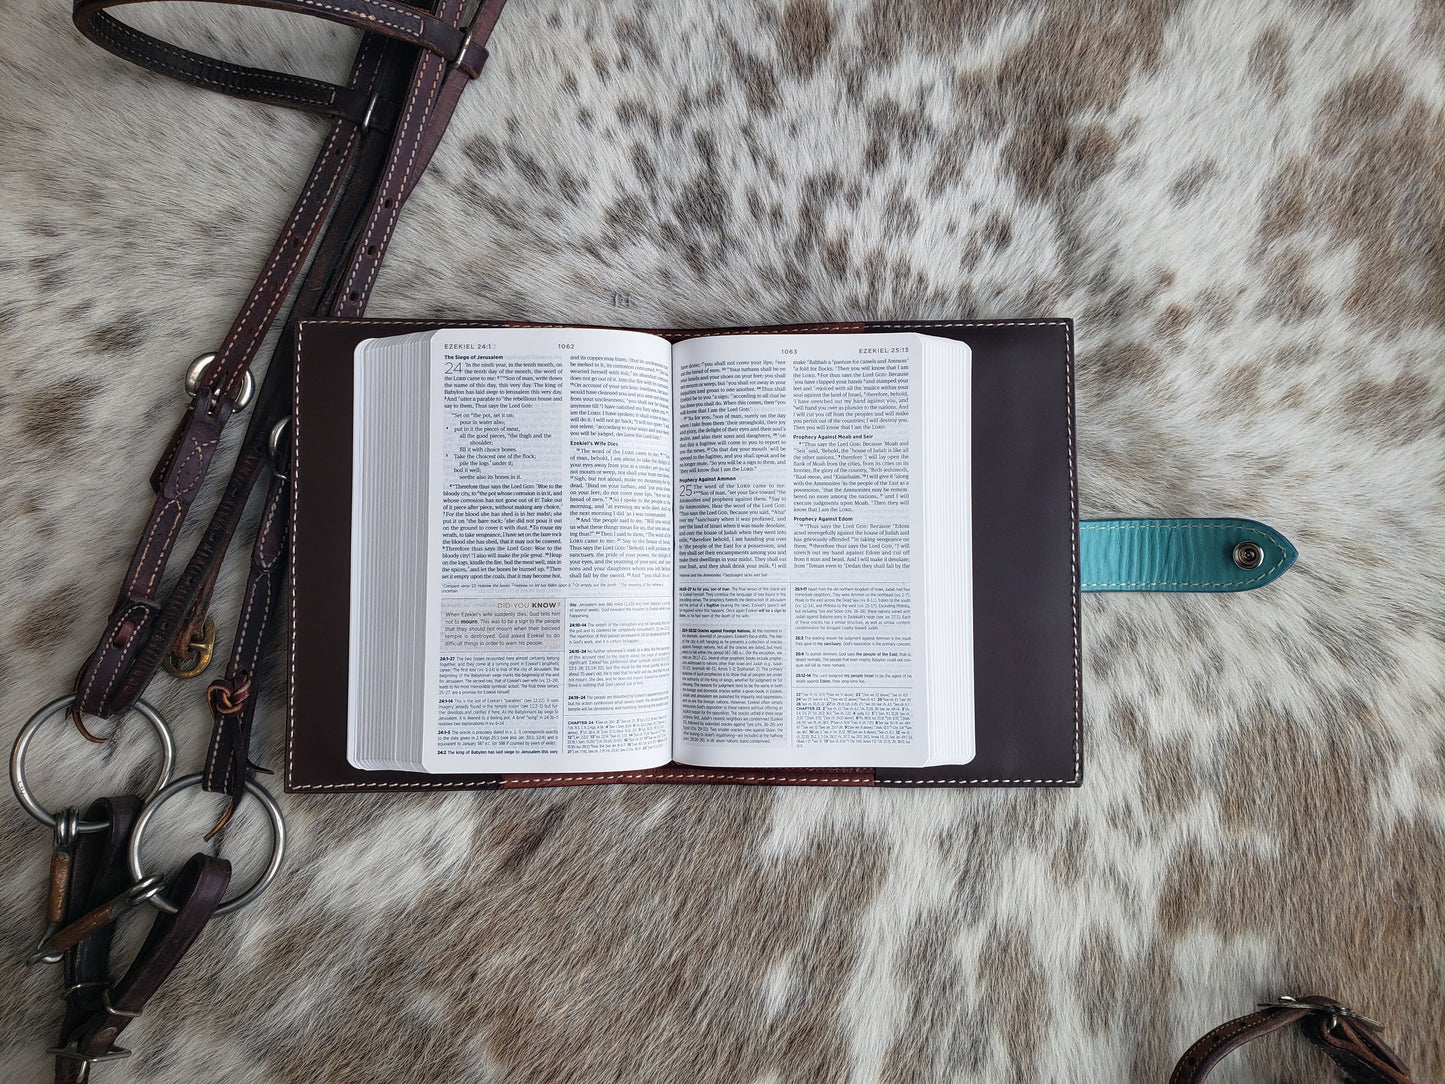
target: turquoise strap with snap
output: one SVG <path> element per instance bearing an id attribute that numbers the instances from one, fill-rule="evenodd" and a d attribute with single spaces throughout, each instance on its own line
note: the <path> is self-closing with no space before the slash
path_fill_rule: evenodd
<path id="1" fill-rule="evenodd" d="M 1298 552 L 1283 535 L 1262 523 L 1246 519 L 1225 518 L 1219 519 L 1130 519 L 1082 521 L 1080 525 L 1080 587 L 1082 591 L 1182 591 L 1220 592 L 1249 590 L 1267 584 L 1283 573 L 1295 560 Z"/>

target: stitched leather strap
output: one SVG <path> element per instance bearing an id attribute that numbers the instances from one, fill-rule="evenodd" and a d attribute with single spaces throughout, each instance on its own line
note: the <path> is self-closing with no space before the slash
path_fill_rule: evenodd
<path id="1" fill-rule="evenodd" d="M 1281 576 L 1296 560 L 1296 550 L 1282 534 L 1265 524 L 1238 518 L 1203 519 L 1125 519 L 1084 521 L 1079 524 L 1081 591 L 1222 592 L 1249 590 L 1266 585 Z"/>
<path id="2" fill-rule="evenodd" d="M 225 676 L 208 687 L 208 700 L 215 720 L 201 784 L 205 790 L 230 794 L 227 818 L 242 797 L 252 766 L 249 757 L 250 735 L 257 702 L 255 678 L 260 673 L 266 639 L 265 634 L 275 609 L 285 565 L 289 527 L 288 477 L 283 459 L 270 487 L 254 547 L 237 632 Z"/>
<path id="3" fill-rule="evenodd" d="M 129 27 L 104 11 L 135 2 L 168 3 L 176 0 L 76 0 L 73 16 L 77 27 L 90 39 L 119 56 L 160 73 L 227 94 L 350 119 L 360 124 L 370 98 L 328 83 L 227 63 L 171 45 Z M 475 76 L 480 71 L 485 55 L 484 42 L 468 37 L 465 30 L 423 8 L 390 0 L 213 0 L 315 16 L 423 48 Z"/>
<path id="4" fill-rule="evenodd" d="M 355 157 L 361 133 L 350 121 L 336 120 L 331 129 L 302 192 L 248 299 L 227 335 L 152 480 L 157 496 L 110 620 L 77 685 L 77 711 L 104 716 L 128 707 L 155 671 L 168 644 L 155 642 L 153 624 L 162 607 L 156 599 L 161 577 L 189 508 L 203 481 L 243 377 L 334 203 Z M 369 90 L 375 87 L 386 52 L 378 38 L 365 38 L 352 72 L 351 85 Z M 118 690 L 122 677 L 137 672 L 141 680 Z M 213 555 L 217 564 L 224 553 L 224 542 Z"/>
<path id="5" fill-rule="evenodd" d="M 1168 1084 L 1201 1084 L 1219 1061 L 1241 1045 L 1298 1023 L 1303 1034 L 1333 1059 L 1349 1084 L 1411 1084 L 1408 1068 L 1360 1017 L 1331 998 L 1315 994 L 1262 1006 L 1255 1012 L 1219 1025 L 1194 1043 L 1177 1062 Z"/>

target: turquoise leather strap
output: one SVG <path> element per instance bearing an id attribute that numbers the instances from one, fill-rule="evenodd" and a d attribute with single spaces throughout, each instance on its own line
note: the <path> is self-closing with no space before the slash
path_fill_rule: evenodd
<path id="1" fill-rule="evenodd" d="M 1080 525 L 1080 586 L 1082 591 L 1189 591 L 1218 592 L 1248 590 L 1265 585 L 1283 573 L 1295 560 L 1298 552 L 1283 535 L 1262 523 L 1245 519 L 1130 519 L 1082 521 Z"/>

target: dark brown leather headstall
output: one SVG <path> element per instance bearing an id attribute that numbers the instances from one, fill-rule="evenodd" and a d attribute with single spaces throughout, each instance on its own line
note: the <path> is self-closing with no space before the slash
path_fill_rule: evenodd
<path id="1" fill-rule="evenodd" d="M 479 74 L 487 55 L 485 46 L 506 0 L 484 0 L 466 23 L 466 0 L 436 0 L 431 10 L 386 0 L 243 0 L 254 6 L 319 16 L 365 32 L 345 86 L 227 63 L 166 44 L 123 24 L 107 10 L 136 0 L 76 0 L 73 20 L 85 36 L 123 58 L 209 90 L 329 116 L 330 130 L 286 224 L 221 346 L 192 365 L 187 384 L 194 395 L 151 479 L 155 502 L 98 645 L 77 677 L 73 719 L 84 730 L 83 715 L 108 717 L 132 706 L 168 655 L 184 664 L 200 647 L 208 652 L 207 611 L 220 565 L 251 491 L 268 465 L 274 468 L 227 671 L 207 692 L 215 721 L 203 786 L 239 799 L 251 767 L 247 751 L 266 634 L 286 565 L 288 488 L 285 467 L 295 321 L 309 316 L 361 316 L 402 207 L 437 147 L 463 89 Z M 267 334 L 279 324 L 282 332 L 251 413 L 242 448 L 209 524 L 186 567 L 167 596 L 159 595 L 162 575 L 230 416 L 249 404 L 250 366 Z M 313 249 L 316 254 L 287 315 L 280 313 Z"/>
<path id="2" fill-rule="evenodd" d="M 93 1063 L 126 1056 L 115 1041 L 212 917 L 242 907 L 264 890 L 282 861 L 285 830 L 278 806 L 254 779 L 248 748 L 268 636 L 287 563 L 289 418 L 296 321 L 313 316 L 362 316 L 402 207 L 435 152 L 464 88 L 479 75 L 488 54 L 485 47 L 506 0 L 433 0 L 429 7 L 385 0 L 218 0 L 324 18 L 363 32 L 348 81 L 342 85 L 230 63 L 179 48 L 126 25 L 109 11 L 137 0 L 75 0 L 73 22 L 86 37 L 122 58 L 205 89 L 318 114 L 330 122 L 319 153 L 282 231 L 220 346 L 190 364 L 185 383 L 192 398 L 151 477 L 154 501 L 104 631 L 76 679 L 74 693 L 42 707 L 24 726 L 11 755 L 11 782 L 23 807 L 54 832 L 45 935 L 30 963 L 64 964 L 66 1015 L 56 1055 L 56 1080 L 69 1084 L 86 1081 Z M 90 741 L 85 716 L 109 718 L 134 708 L 152 724 L 165 752 L 159 778 L 148 795 L 100 799 L 84 811 L 50 812 L 32 793 L 24 773 L 26 750 L 45 721 L 65 711 Z M 159 666 L 185 677 L 202 672 L 216 636 L 208 611 L 217 575 L 252 490 L 268 469 L 271 476 L 226 672 L 206 690 L 214 722 L 203 771 L 168 785 L 175 747 L 164 719 L 140 697 Z M 201 853 L 170 879 L 144 870 L 139 840 L 154 811 L 179 791 L 195 784 L 229 796 L 225 813 L 206 838 L 221 830 L 244 793 L 254 793 L 271 818 L 274 848 L 268 869 L 251 887 L 229 899 L 230 863 Z M 235 464 L 194 553 L 168 593 L 160 586 L 182 526 L 201 488 L 227 421 L 249 407 L 250 417 Z M 125 975 L 113 983 L 109 959 L 114 920 L 145 902 L 161 912 Z M 279 328 L 278 340 L 258 392 L 250 368 L 264 340 Z"/>

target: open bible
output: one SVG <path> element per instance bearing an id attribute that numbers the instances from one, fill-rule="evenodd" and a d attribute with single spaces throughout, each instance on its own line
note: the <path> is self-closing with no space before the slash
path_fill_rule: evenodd
<path id="1" fill-rule="evenodd" d="M 907 332 L 703 336 L 679 342 L 635 331 L 579 328 L 446 329 L 361 342 L 355 352 L 347 756 L 358 769 L 433 772 L 627 772 L 676 763 L 734 768 L 962 764 L 974 757 L 970 523 L 970 350 L 962 341 Z"/>
<path id="2" fill-rule="evenodd" d="M 629 330 L 455 320 L 314 319 L 299 323 L 288 470 L 292 485 L 285 787 L 296 792 L 483 789 L 607 783 L 898 786 L 1077 786 L 1083 775 L 1078 530 L 1074 459 L 1072 323 L 1065 319 L 822 323 L 781 327 Z"/>

